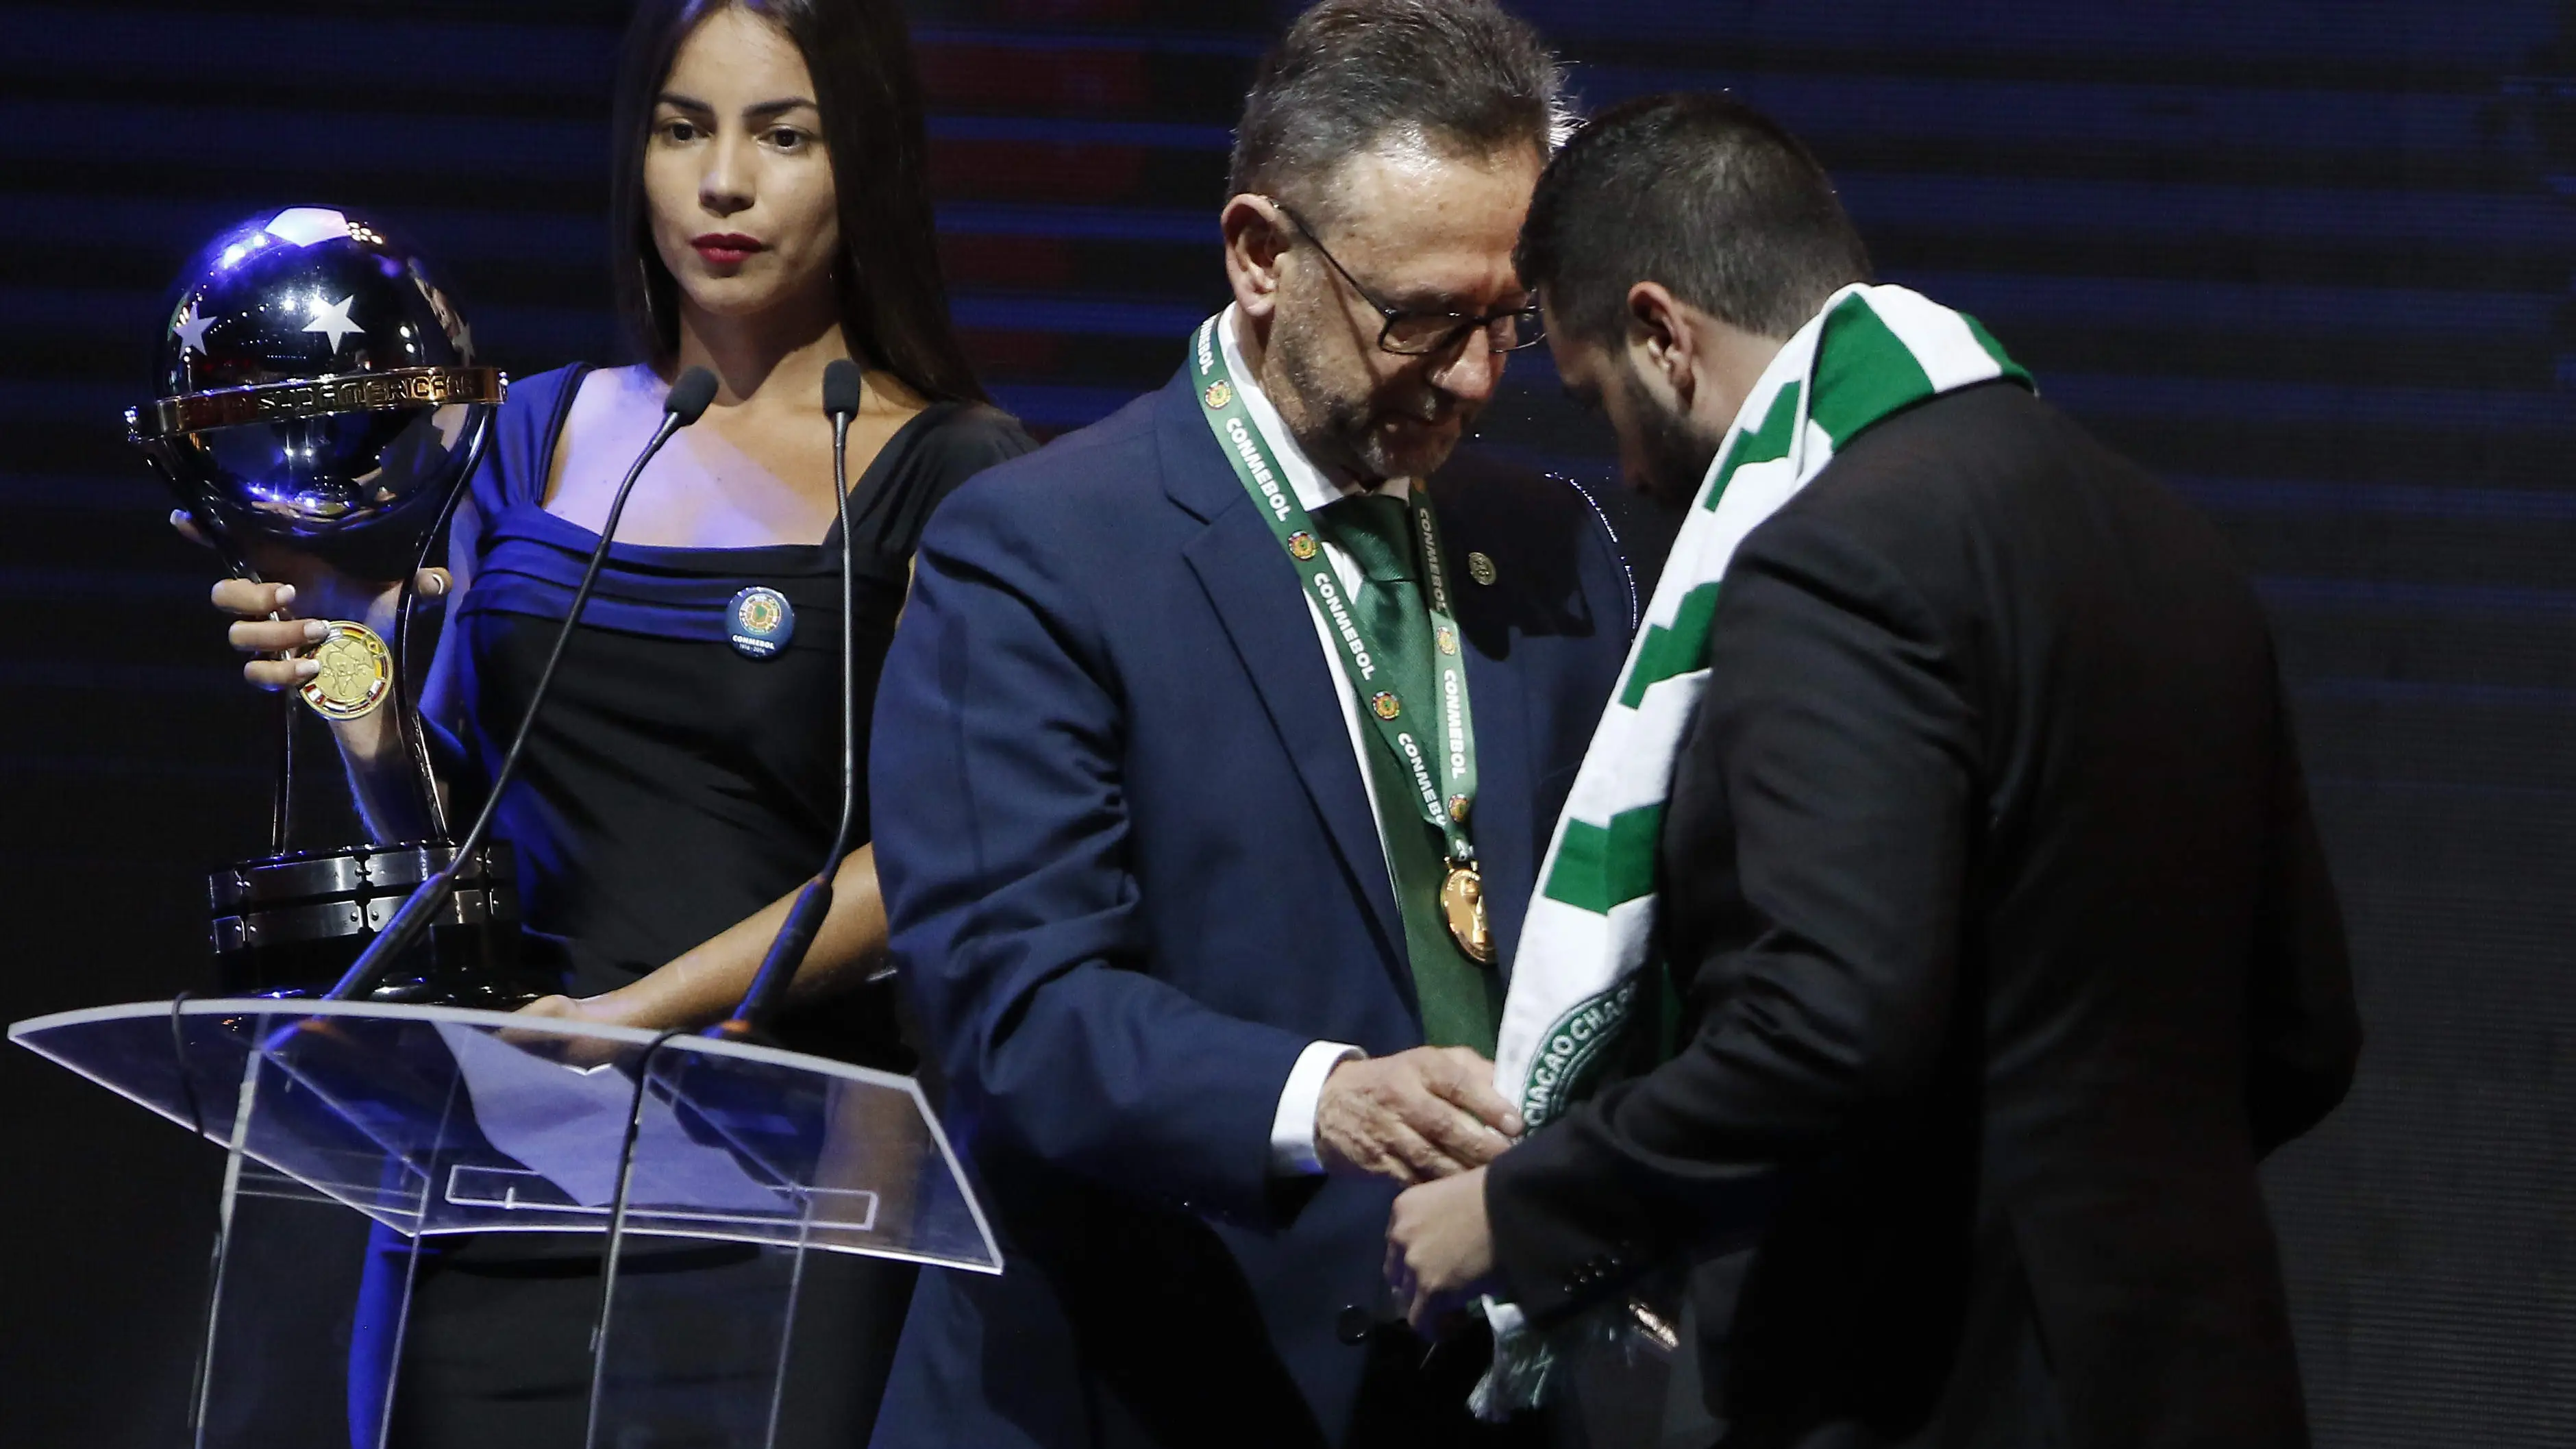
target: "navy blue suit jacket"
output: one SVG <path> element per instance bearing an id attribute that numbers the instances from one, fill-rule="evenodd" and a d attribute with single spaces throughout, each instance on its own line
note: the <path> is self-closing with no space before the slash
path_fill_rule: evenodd
<path id="1" fill-rule="evenodd" d="M 942 508 L 922 537 L 914 591 L 878 690 L 870 768 L 877 861 L 899 962 L 953 1134 L 970 1162 L 1009 1263 L 1001 1278 L 930 1272 L 919 1287 L 876 1440 L 880 1446 L 1333 1443 L 1343 1438 L 1365 1353 L 1335 1336 L 1345 1306 L 1376 1303 L 1391 1186 L 1359 1180 L 1279 1179 L 1268 1165 L 1271 1122 L 1293 1061 L 1318 1038 L 1392 1054 L 1424 1040 L 1397 909 L 1345 716 L 1296 575 L 1211 436 L 1185 375 L 1106 420 L 969 481 Z M 1552 825 L 1622 661 L 1636 601 L 1613 536 L 1574 486 L 1460 458 L 1431 483 L 1454 566 L 1479 551 L 1494 562 L 1493 584 L 1457 586 L 1482 777 L 1474 830 L 1507 960 Z"/>

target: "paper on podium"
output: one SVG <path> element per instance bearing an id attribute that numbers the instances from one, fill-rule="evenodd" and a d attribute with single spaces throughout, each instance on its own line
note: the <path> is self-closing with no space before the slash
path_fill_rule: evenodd
<path id="1" fill-rule="evenodd" d="M 461 1232 L 609 1230 L 630 1114 L 636 1125 L 625 1232 L 832 1250 L 998 1273 L 1001 1256 L 935 1118 L 911 1079 L 783 1050 L 691 1037 L 663 1040 L 640 1030 L 456 1008 L 256 999 L 140 1003 L 63 1013 L 11 1025 L 11 1040 L 408 1235 Z"/>
<path id="2" fill-rule="evenodd" d="M 579 1206 L 605 1209 L 614 1199 L 628 1117 L 638 1106 L 631 1080 L 605 1065 L 584 1067 L 529 1053 L 470 1026 L 441 1022 L 434 1027 L 456 1062 L 476 1124 L 493 1148 L 515 1160 Z M 690 1139 L 666 1098 L 648 1090 L 641 1101 L 635 1158 L 640 1190 L 654 1201 L 688 1200 L 707 1210 L 767 1211 L 778 1197 L 774 1183 L 753 1177 L 737 1154 Z"/>

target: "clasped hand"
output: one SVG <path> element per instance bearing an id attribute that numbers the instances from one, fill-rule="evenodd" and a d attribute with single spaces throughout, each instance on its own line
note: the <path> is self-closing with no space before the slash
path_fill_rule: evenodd
<path id="1" fill-rule="evenodd" d="M 1317 1155 L 1329 1171 L 1383 1176 L 1408 1186 L 1392 1210 L 1385 1271 L 1416 1329 L 1427 1329 L 1471 1298 L 1493 1274 L 1493 1257 L 1483 1201 L 1484 1167 L 1508 1148 L 1523 1130 L 1523 1118 L 1492 1086 L 1493 1065 L 1470 1049 L 1424 1047 L 1383 1058 L 1344 1061 L 1327 1078 L 1317 1111 Z"/>
<path id="2" fill-rule="evenodd" d="M 1332 1068 L 1317 1103 L 1315 1140 L 1318 1159 L 1329 1173 L 1379 1175 L 1407 1185 L 1448 1177 L 1485 1164 L 1509 1147 L 1522 1128 L 1521 1115 L 1492 1087 L 1492 1063 L 1463 1047 L 1420 1047 L 1384 1057 L 1346 1060 Z"/>

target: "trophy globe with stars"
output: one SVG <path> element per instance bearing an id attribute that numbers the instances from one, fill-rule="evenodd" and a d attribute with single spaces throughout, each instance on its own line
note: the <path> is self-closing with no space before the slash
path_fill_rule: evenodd
<path id="1" fill-rule="evenodd" d="M 161 344 L 155 400 L 127 413 L 130 434 L 204 527 L 233 541 L 265 540 L 320 557 L 348 573 L 389 582 L 405 576 L 476 456 L 507 382 L 497 370 L 475 364 L 470 329 L 417 257 L 368 224 L 336 209 L 303 205 L 253 219 L 218 235 L 183 275 Z"/>
<path id="2" fill-rule="evenodd" d="M 362 621 L 336 619 L 311 651 L 320 668 L 285 707 L 270 854 L 214 873 L 214 946 L 227 989 L 296 990 L 332 978 L 418 882 L 453 858 L 424 737 L 404 683 L 412 582 L 479 460 L 508 380 L 476 362 L 470 329 L 418 257 L 369 223 L 335 207 L 299 206 L 262 214 L 218 234 L 181 275 L 160 344 L 154 399 L 125 413 L 130 438 L 236 575 L 259 578 L 254 561 L 301 553 L 355 578 L 402 586 L 391 644 Z M 296 698 L 328 720 L 358 720 L 389 704 L 433 839 L 290 852 Z M 419 974 L 390 985 L 387 995 L 489 1004 L 528 993 L 495 985 L 514 953 L 516 908 L 505 847 L 494 847 L 442 916 Z"/>

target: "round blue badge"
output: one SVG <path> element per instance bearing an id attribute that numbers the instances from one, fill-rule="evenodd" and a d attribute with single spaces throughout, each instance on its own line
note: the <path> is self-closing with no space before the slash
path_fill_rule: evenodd
<path id="1" fill-rule="evenodd" d="M 729 641 L 737 652 L 751 659 L 766 659 L 780 652 L 793 638 L 795 622 L 793 607 L 779 591 L 763 586 L 751 586 L 743 589 L 732 598 L 729 611 Z"/>

